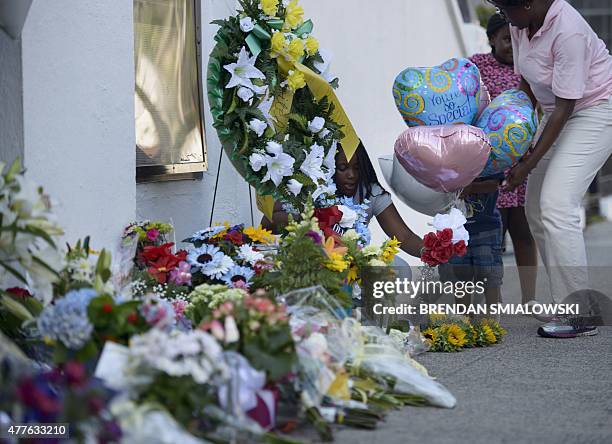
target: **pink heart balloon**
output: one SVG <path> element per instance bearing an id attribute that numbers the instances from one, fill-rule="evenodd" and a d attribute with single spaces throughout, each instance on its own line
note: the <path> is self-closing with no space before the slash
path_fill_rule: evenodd
<path id="1" fill-rule="evenodd" d="M 418 126 L 407 129 L 400 135 L 395 144 L 395 153 L 400 163 L 407 172 L 424 185 L 439 192 L 453 192 L 461 189 L 468 185 L 481 173 L 487 162 L 491 149 L 489 142 L 483 130 L 469 125 L 458 125 L 430 126 Z"/>

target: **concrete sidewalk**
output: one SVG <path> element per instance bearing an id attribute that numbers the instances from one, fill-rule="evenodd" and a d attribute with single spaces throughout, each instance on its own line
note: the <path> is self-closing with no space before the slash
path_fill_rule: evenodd
<path id="1" fill-rule="evenodd" d="M 336 442 L 354 444 L 437 443 L 612 443 L 612 327 L 601 327 L 597 336 L 566 340 L 545 339 L 537 336 L 536 331 L 540 323 L 534 319 L 520 316 L 502 317 L 502 324 L 508 331 L 503 343 L 489 348 L 471 349 L 456 353 L 427 353 L 416 358 L 457 397 L 457 406 L 453 410 L 408 407 L 390 414 L 377 430 L 371 432 L 345 428 L 338 429 L 335 434 Z M 599 266 L 612 265 L 612 223 L 604 223 L 588 228 L 585 234 L 590 264 Z M 505 282 L 504 302 L 520 302 L 520 288 L 516 279 Z"/>

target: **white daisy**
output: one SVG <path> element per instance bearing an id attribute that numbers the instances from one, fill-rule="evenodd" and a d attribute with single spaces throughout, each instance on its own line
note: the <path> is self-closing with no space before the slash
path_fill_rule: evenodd
<path id="1" fill-rule="evenodd" d="M 215 279 L 221 279 L 221 278 L 234 264 L 233 260 L 227 256 L 216 246 L 207 244 L 199 248 L 193 249 L 188 253 L 187 262 L 193 267 L 205 275 Z"/>
<path id="2" fill-rule="evenodd" d="M 248 286 L 251 282 L 251 280 L 255 275 L 255 271 L 251 268 L 242 266 L 234 265 L 228 272 L 224 274 L 221 278 L 226 284 L 228 286 L 232 288 L 240 287 L 242 281 L 242 285 Z"/>
<path id="3" fill-rule="evenodd" d="M 265 259 L 262 253 L 256 250 L 254 250 L 250 244 L 244 244 L 238 248 L 238 257 L 244 261 L 252 265 L 259 261 Z"/>

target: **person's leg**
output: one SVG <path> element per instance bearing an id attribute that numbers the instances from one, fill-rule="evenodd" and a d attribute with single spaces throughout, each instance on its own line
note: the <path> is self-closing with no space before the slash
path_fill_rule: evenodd
<path id="1" fill-rule="evenodd" d="M 572 292 L 588 288 L 588 276 L 586 252 L 581 224 L 581 202 L 591 182 L 612 152 L 612 98 L 608 103 L 581 111 L 571 117 L 551 150 L 550 161 L 541 184 L 540 199 L 540 218 L 543 230 L 545 249 L 545 258 L 554 302 L 560 302 Z"/>
<path id="2" fill-rule="evenodd" d="M 505 253 L 506 249 L 506 237 L 508 230 L 508 223 L 509 215 L 511 208 L 498 208 L 499 213 L 500 212 L 502 220 L 502 253 Z"/>
<path id="3" fill-rule="evenodd" d="M 535 169 L 530 173 L 527 185 L 525 207 L 525 214 L 531 232 L 534 239 L 543 264 L 547 267 L 548 263 L 547 258 L 545 232 L 541 217 L 541 205 L 540 207 L 542 187 L 552 152 L 549 151 L 539 162 Z"/>
<path id="4" fill-rule="evenodd" d="M 508 209 L 508 228 L 513 244 L 515 257 L 518 270 L 521 288 L 523 304 L 535 299 L 537 272 L 537 250 L 535 241 L 531 233 L 526 216 L 524 207 L 517 207 Z"/>

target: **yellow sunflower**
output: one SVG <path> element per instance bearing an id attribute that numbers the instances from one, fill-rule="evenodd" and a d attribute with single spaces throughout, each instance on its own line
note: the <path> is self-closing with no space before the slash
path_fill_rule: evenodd
<path id="1" fill-rule="evenodd" d="M 448 342 L 452 345 L 458 347 L 463 347 L 466 343 L 466 335 L 464 331 L 458 325 L 454 324 L 450 324 L 446 326 Z"/>
<path id="2" fill-rule="evenodd" d="M 489 325 L 483 324 L 482 329 L 484 333 L 487 343 L 491 344 L 495 344 L 497 341 L 497 339 L 493 331 Z"/>
<path id="3" fill-rule="evenodd" d="M 438 337 L 438 333 L 435 329 L 431 328 L 422 331 L 422 334 L 429 343 L 431 344 L 435 343 Z"/>

